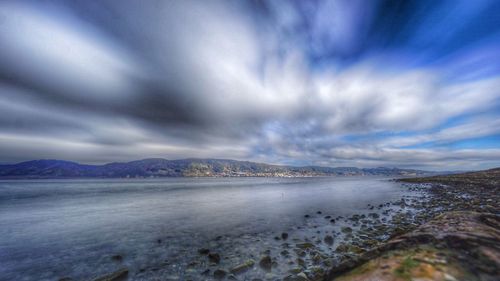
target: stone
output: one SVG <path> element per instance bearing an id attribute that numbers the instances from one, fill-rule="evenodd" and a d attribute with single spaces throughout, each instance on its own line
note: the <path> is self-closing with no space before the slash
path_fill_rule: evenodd
<path id="1" fill-rule="evenodd" d="M 352 232 L 352 228 L 350 227 L 342 227 L 341 230 L 341 232 L 346 233 L 350 233 Z"/>
<path id="2" fill-rule="evenodd" d="M 240 274 L 246 272 L 246 271 L 254 266 L 255 262 L 254 260 L 250 259 L 241 264 L 238 265 L 230 269 L 230 272 L 234 274 Z"/>
<path id="3" fill-rule="evenodd" d="M 213 274 L 214 276 L 214 278 L 218 279 L 222 279 L 226 276 L 227 272 L 221 269 L 216 269 L 218 270 L 215 270 Z"/>
<path id="4" fill-rule="evenodd" d="M 333 245 L 334 241 L 334 240 L 333 236 L 330 235 L 326 235 L 324 239 L 324 242 L 329 245 Z"/>
<path id="5" fill-rule="evenodd" d="M 297 247 L 301 249 L 306 249 L 315 247 L 314 244 L 308 242 L 304 242 L 302 243 L 297 243 L 296 246 Z"/>
<path id="6" fill-rule="evenodd" d="M 348 251 L 348 246 L 342 243 L 343 244 L 339 244 L 335 251 L 338 252 L 343 253 Z"/>
<path id="7" fill-rule="evenodd" d="M 215 253 L 209 253 L 208 256 L 209 261 L 212 263 L 219 264 L 221 259 L 219 254 Z"/>
<path id="8" fill-rule="evenodd" d="M 205 248 L 200 248 L 202 249 L 198 249 L 198 253 L 204 255 L 205 255 L 209 254 L 210 250 Z"/>
<path id="9" fill-rule="evenodd" d="M 272 260 L 270 256 L 266 255 L 267 256 L 262 257 L 260 261 L 259 262 L 260 267 L 266 270 L 271 270 L 272 266 Z"/>

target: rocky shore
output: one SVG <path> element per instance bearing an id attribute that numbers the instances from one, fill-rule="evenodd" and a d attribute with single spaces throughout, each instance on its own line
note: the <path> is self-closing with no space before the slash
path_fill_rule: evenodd
<path id="1" fill-rule="evenodd" d="M 397 236 L 382 245 L 355 258 L 332 268 L 324 280 L 332 280 L 351 281 L 360 280 L 367 281 L 374 280 L 441 280 L 445 281 L 464 280 L 478 280 L 489 281 L 498 280 L 500 273 L 500 217 L 499 198 L 500 168 L 486 171 L 437 177 L 404 179 L 400 181 L 409 183 L 424 184 L 429 185 L 430 200 L 424 201 L 418 208 L 422 210 L 422 221 L 426 221 L 430 217 L 435 217 L 409 233 Z"/>
<path id="2" fill-rule="evenodd" d="M 500 169 L 481 172 L 424 178 L 400 179 L 401 185 L 409 193 L 399 200 L 374 206 L 369 205 L 358 213 L 345 217 L 324 213 L 320 210 L 303 216 L 303 224 L 279 233 L 261 233 L 247 234 L 240 237 L 218 236 L 195 252 L 180 252 L 188 258 L 187 262 L 171 261 L 129 270 L 122 268 L 97 280 L 248 280 L 256 281 L 263 280 L 303 281 L 338 280 L 494 280 L 499 276 L 500 256 L 499 189 Z"/>

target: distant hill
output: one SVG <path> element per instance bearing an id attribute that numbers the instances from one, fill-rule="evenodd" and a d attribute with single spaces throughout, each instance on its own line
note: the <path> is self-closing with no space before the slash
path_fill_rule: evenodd
<path id="1" fill-rule="evenodd" d="M 220 159 L 192 159 L 170 160 L 155 158 L 122 163 L 112 163 L 101 165 L 88 165 L 59 160 L 36 160 L 7 165 L 0 165 L 0 178 L 18 178 L 22 179 L 31 178 L 134 178 L 157 177 L 247 177 L 251 176 L 266 177 L 286 177 L 319 176 L 381 175 L 386 176 L 418 176 L 433 175 L 438 173 L 418 170 L 378 167 L 378 168 L 334 167 L 306 166 L 302 167 L 274 165 L 244 161 Z"/>

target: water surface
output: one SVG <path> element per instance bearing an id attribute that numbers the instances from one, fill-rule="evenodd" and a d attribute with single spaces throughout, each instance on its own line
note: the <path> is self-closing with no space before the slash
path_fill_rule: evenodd
<path id="1" fill-rule="evenodd" d="M 46 180 L 0 181 L 0 280 L 57 280 L 62 277 L 70 277 L 76 280 L 88 280 L 123 266 L 130 267 L 130 280 L 153 279 L 160 276 L 175 279 L 198 278 L 201 270 L 211 267 L 199 259 L 197 249 L 203 247 L 218 249 L 223 257 L 222 266 L 230 266 L 251 256 L 256 257 L 265 249 L 274 249 L 273 238 L 284 231 L 296 236 L 306 235 L 300 226 L 319 222 L 304 218 L 305 214 L 315 214 L 319 211 L 334 217 L 347 216 L 360 211 L 367 211 L 367 204 L 376 205 L 399 199 L 407 193 L 400 185 L 383 178 L 365 177 L 327 177 L 323 178 L 177 178 L 155 179 Z M 123 261 L 112 260 L 113 255 L 123 255 Z M 248 276 L 258 276 L 260 272 L 254 272 Z M 330 227 L 326 220 L 323 227 Z"/>

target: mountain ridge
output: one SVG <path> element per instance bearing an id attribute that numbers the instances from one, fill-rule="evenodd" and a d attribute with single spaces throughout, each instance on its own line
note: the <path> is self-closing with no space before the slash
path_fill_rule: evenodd
<path id="1" fill-rule="evenodd" d="M 160 158 L 148 158 L 126 162 L 115 162 L 98 165 L 82 164 L 70 161 L 53 159 L 43 159 L 26 161 L 15 164 L 6 164 L 0 165 L 0 179 L 29 179 L 52 178 L 138 178 L 161 177 L 294 177 L 317 176 L 360 176 L 371 175 L 404 176 L 434 175 L 439 173 L 429 171 L 381 167 L 373 168 L 341 167 L 276 165 L 263 163 L 227 159 L 193 158 L 171 160 Z"/>

